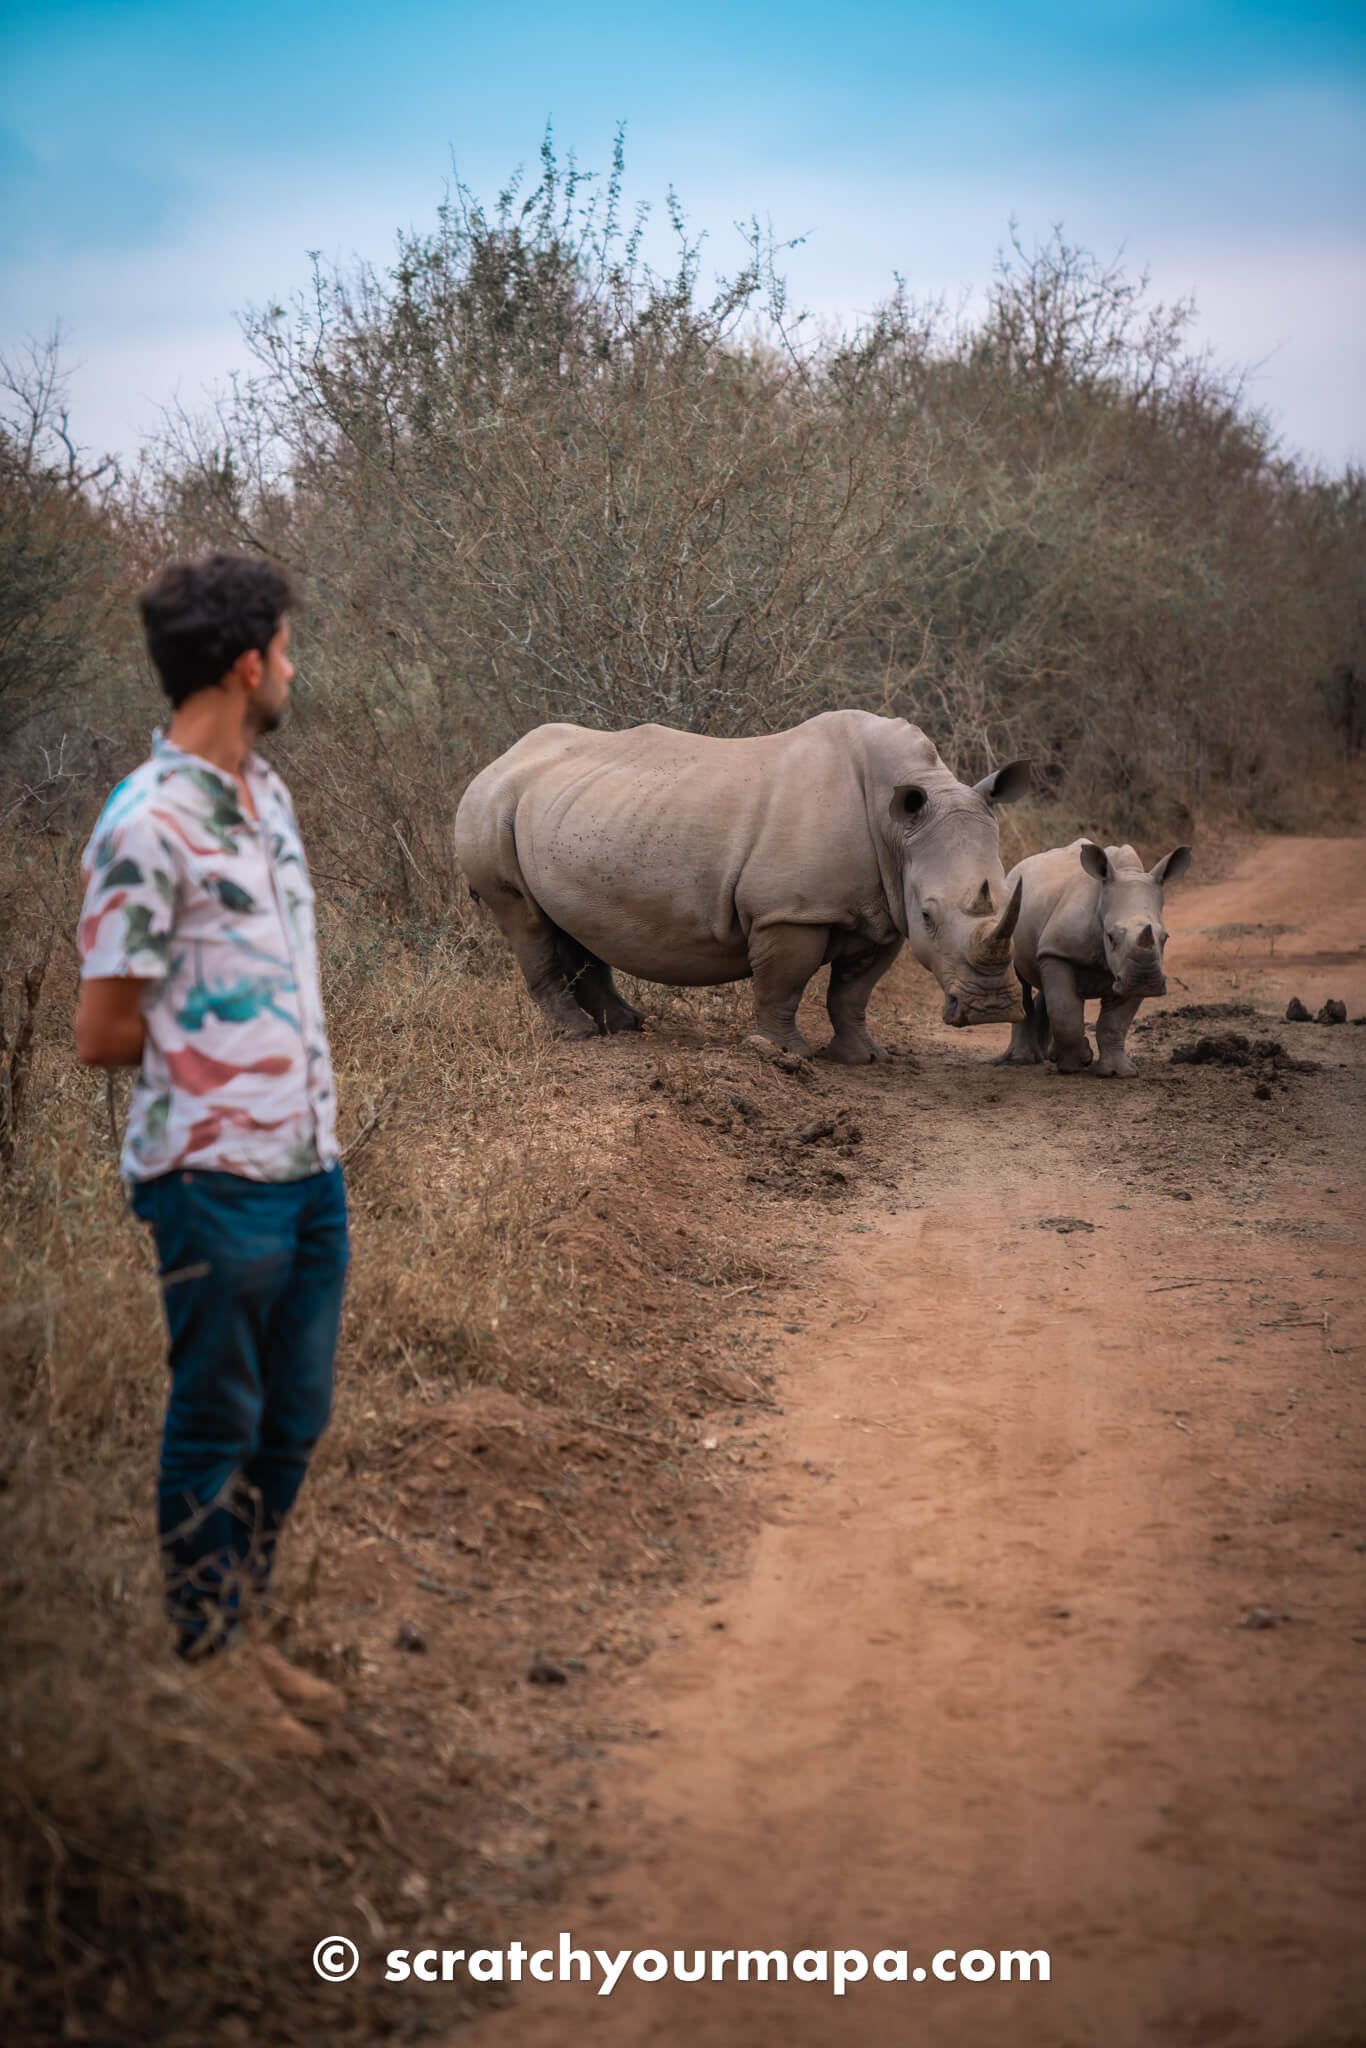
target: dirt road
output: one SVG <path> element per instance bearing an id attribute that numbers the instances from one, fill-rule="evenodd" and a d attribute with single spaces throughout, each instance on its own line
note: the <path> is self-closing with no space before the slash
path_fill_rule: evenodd
<path id="1" fill-rule="evenodd" d="M 940 1949 L 1047 1949 L 1049 1984 L 861 1983 L 837 2000 L 827 1984 L 621 1984 L 614 1994 L 534 1984 L 472 2031 L 481 2048 L 594 2039 L 708 2048 L 901 2043 L 1058 2048 L 1154 2043 L 1337 2048 L 1366 2039 L 1366 1827 L 1363 1823 L 1366 1579 L 1360 1267 L 1364 1030 L 1280 1023 L 1288 995 L 1366 1008 L 1366 892 L 1359 841 L 1278 841 L 1254 849 L 1227 880 L 1170 894 L 1172 993 L 1133 1042 L 1142 1073 L 1130 1084 L 984 1066 L 1004 1032 L 944 1032 L 910 974 L 899 983 L 921 1063 L 849 1081 L 906 1096 L 900 1193 L 843 1213 L 810 1248 L 810 1290 L 785 1357 L 763 1529 L 743 1575 L 679 1617 L 680 1637 L 630 1678 L 624 1709 L 656 1733 L 616 1752 L 603 1777 L 602 1847 L 618 1859 L 613 1874 L 510 1940 L 568 1927 L 583 1947 L 899 1948 L 922 1966 Z M 1228 1031 L 1276 1038 L 1314 1071 L 1170 1063 L 1177 1043 Z"/>

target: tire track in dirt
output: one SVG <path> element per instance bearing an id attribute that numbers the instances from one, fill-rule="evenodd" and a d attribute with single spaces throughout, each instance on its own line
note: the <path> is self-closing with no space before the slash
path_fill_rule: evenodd
<path id="1" fill-rule="evenodd" d="M 1200 1002 L 1261 1004 L 1248 1032 L 1272 1031 L 1324 1065 L 1257 1103 L 1250 1072 L 1170 1066 L 1170 1045 L 1210 1024 L 1181 1025 L 1176 992 L 1135 1042 L 1142 1074 L 1128 1085 L 982 1067 L 995 1035 L 939 1033 L 907 1091 L 906 1173 L 900 1200 L 824 1226 L 804 1334 L 789 1352 L 764 1524 L 746 1572 L 715 1602 L 676 1612 L 681 1637 L 626 1683 L 623 1708 L 656 1734 L 618 1753 L 606 1775 L 600 1847 L 618 1867 L 545 1921 L 587 1947 L 905 1947 L 923 1964 L 940 1948 L 1047 1948 L 1054 1962 L 1049 1986 L 858 1984 L 840 2001 L 822 1985 L 623 1983 L 608 2001 L 584 1987 L 526 1986 L 514 2008 L 477 2023 L 475 2040 L 537 2048 L 591 2031 L 606 2043 L 1017 2044 L 1350 2044 L 1366 2026 L 1361 1700 L 1366 1654 L 1360 1303 L 1363 1032 L 1274 1025 L 1288 992 L 1366 1002 L 1359 843 L 1273 841 L 1225 883 L 1172 893 L 1170 964 Z"/>

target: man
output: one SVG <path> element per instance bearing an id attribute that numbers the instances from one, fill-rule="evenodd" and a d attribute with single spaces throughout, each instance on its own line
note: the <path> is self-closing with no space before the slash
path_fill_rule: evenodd
<path id="1" fill-rule="evenodd" d="M 332 1073 L 320 997 L 311 888 L 289 792 L 252 748 L 281 722 L 289 696 L 290 587 L 282 572 L 264 560 L 220 554 L 166 568 L 139 599 L 149 652 L 172 708 L 150 758 L 111 793 L 85 852 L 77 1053 L 90 1066 L 138 1066 L 121 1165 L 136 1214 L 150 1225 L 158 1251 L 169 1340 L 170 1387 L 160 1460 L 158 1510 L 168 1604 L 180 1656 L 203 1659 L 233 1647 L 228 1676 L 263 1702 L 276 1748 L 317 1754 L 322 1744 L 298 1719 L 329 1719 L 342 1697 L 262 1643 L 240 1648 L 240 1620 L 265 1594 L 279 1534 L 328 1419 L 348 1248 L 345 1194 L 335 1139 Z"/>

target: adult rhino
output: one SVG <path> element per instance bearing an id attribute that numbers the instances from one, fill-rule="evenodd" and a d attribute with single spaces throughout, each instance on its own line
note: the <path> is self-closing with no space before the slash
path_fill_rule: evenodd
<path id="1" fill-rule="evenodd" d="M 757 1033 L 782 1049 L 809 1052 L 794 1020 L 806 984 L 824 963 L 831 967 L 827 1007 L 834 1033 L 822 1056 L 852 1065 L 884 1057 L 864 1025 L 869 995 L 905 943 L 945 990 L 944 1020 L 958 1026 L 1007 1020 L 1020 998 L 1010 956 L 1020 892 L 1006 900 L 995 809 L 1028 787 L 1028 763 L 1012 762 L 970 788 L 952 775 L 925 734 L 905 721 L 842 709 L 770 736 L 720 740 L 650 724 L 614 733 L 552 723 L 530 732 L 471 782 L 455 816 L 455 847 L 467 880 L 509 941 L 535 1000 L 555 1031 L 576 1038 L 640 1028 L 642 1017 L 615 989 L 611 968 L 669 985 L 708 985 L 754 977 Z"/>

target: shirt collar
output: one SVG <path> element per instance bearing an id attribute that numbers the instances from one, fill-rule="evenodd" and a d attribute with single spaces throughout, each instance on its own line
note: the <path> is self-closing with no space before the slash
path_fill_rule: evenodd
<path id="1" fill-rule="evenodd" d="M 233 777 L 211 762 L 178 746 L 169 739 L 165 727 L 156 727 L 152 736 L 152 753 L 154 758 L 168 765 L 183 763 L 211 776 L 230 792 L 236 793 L 236 784 Z M 264 760 L 253 750 L 248 752 L 243 763 L 243 773 L 254 780 L 264 780 L 269 772 Z"/>

